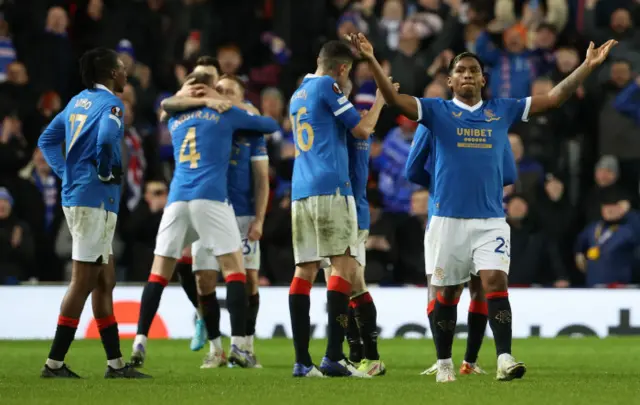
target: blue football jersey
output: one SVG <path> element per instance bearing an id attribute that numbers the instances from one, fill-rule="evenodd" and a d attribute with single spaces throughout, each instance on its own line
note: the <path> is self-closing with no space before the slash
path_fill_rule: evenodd
<path id="1" fill-rule="evenodd" d="M 46 160 L 54 172 L 62 179 L 61 202 L 65 207 L 80 206 L 97 208 L 102 207 L 108 211 L 117 213 L 120 201 L 121 186 L 116 184 L 105 184 L 99 180 L 98 173 L 106 177 L 115 170 L 122 171 L 121 150 L 121 141 L 124 134 L 123 115 L 124 107 L 120 99 L 104 86 L 98 84 L 95 89 L 87 89 L 72 98 L 63 111 L 58 114 L 46 128 L 39 139 L 38 144 Z M 62 147 L 64 142 L 64 155 Z"/>
<path id="2" fill-rule="evenodd" d="M 232 149 L 233 134 L 236 130 L 244 129 L 266 133 L 274 132 L 278 127 L 276 121 L 270 118 L 251 115 L 236 107 L 232 107 L 229 111 L 222 114 L 208 108 L 201 108 L 173 116 L 168 123 L 171 134 L 175 160 L 176 164 L 168 198 L 168 204 L 178 201 L 187 201 L 202 199 L 225 202 L 228 200 L 227 176 Z"/>
<path id="3" fill-rule="evenodd" d="M 268 160 L 267 148 L 265 138 L 261 133 L 248 134 L 244 131 L 240 131 L 234 135 L 228 177 L 228 187 L 229 199 L 234 209 L 236 216 L 255 216 L 254 182 L 252 167 L 252 162 L 260 160 Z"/>
<path id="4" fill-rule="evenodd" d="M 334 79 L 328 76 L 307 75 L 290 100 L 290 114 L 296 151 L 292 181 L 292 201 L 314 196 L 335 194 L 338 190 L 342 195 L 353 195 L 350 183 L 347 144 L 347 131 L 352 129 L 360 122 L 360 116 L 351 103 L 342 92 Z"/>
<path id="5" fill-rule="evenodd" d="M 429 129 L 433 137 L 433 157 L 432 190 L 430 215 L 461 218 L 482 218 L 505 217 L 502 201 L 504 186 L 509 177 L 515 179 L 514 173 L 504 173 L 514 169 L 513 157 L 508 139 L 508 130 L 515 121 L 528 119 L 530 98 L 524 99 L 498 99 L 483 101 L 471 108 L 456 100 L 447 101 L 440 99 L 417 99 L 419 112 L 419 121 Z"/>
<path id="6" fill-rule="evenodd" d="M 368 230 L 370 226 L 370 217 L 369 206 L 367 198 L 367 187 L 369 172 L 369 161 L 370 149 L 372 141 L 371 136 L 366 140 L 359 139 L 349 134 L 347 140 L 348 146 L 349 168 L 349 175 L 356 205 L 358 225 L 358 229 L 363 230 Z"/>

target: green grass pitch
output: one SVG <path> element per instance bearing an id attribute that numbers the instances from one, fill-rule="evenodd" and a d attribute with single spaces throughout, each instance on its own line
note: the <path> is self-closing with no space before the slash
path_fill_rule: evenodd
<path id="1" fill-rule="evenodd" d="M 455 383 L 437 385 L 433 376 L 419 376 L 421 371 L 432 364 L 435 357 L 431 340 L 380 340 L 380 350 L 388 368 L 388 375 L 369 380 L 349 379 L 292 379 L 293 348 L 290 340 L 269 340 L 256 342 L 256 349 L 264 369 L 229 369 L 199 370 L 204 351 L 194 353 L 189 350 L 187 341 L 150 341 L 145 371 L 154 376 L 153 380 L 104 380 L 102 376 L 105 368 L 104 354 L 99 341 L 75 341 L 66 362 L 85 379 L 80 381 L 43 380 L 38 377 L 48 351 L 49 341 L 0 341 L 0 405 L 36 405 L 151 404 L 257 404 L 261 405 L 316 404 L 330 405 L 353 404 L 477 404 L 534 405 L 592 404 L 603 405 L 640 403 L 640 376 L 638 365 L 640 358 L 640 338 L 578 339 L 515 340 L 514 355 L 527 363 L 528 371 L 524 379 L 507 383 L 495 381 L 495 366 L 493 340 L 486 340 L 479 363 L 492 374 L 485 376 L 459 376 Z M 313 341 L 311 351 L 315 361 L 320 361 L 325 341 Z M 464 340 L 457 340 L 454 348 L 455 360 L 458 365 L 464 350 Z M 130 354 L 131 341 L 123 341 L 122 347 L 126 357 Z"/>

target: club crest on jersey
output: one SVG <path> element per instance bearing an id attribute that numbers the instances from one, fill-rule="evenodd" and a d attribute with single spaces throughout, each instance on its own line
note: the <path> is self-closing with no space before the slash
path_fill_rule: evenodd
<path id="1" fill-rule="evenodd" d="M 485 108 L 484 112 L 486 119 L 485 121 L 488 122 L 498 121 L 502 118 L 495 116 L 495 115 L 492 110 L 486 109 Z"/>
<path id="2" fill-rule="evenodd" d="M 116 106 L 115 106 L 111 108 L 111 114 L 119 118 L 123 116 L 123 114 L 122 109 Z"/>
<path id="3" fill-rule="evenodd" d="M 337 83 L 333 83 L 332 88 L 335 93 L 339 95 L 343 93 L 342 92 L 338 84 Z"/>

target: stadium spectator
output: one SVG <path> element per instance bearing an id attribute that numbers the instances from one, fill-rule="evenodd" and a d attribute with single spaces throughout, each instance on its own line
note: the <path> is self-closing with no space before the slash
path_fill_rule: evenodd
<path id="1" fill-rule="evenodd" d="M 529 204 L 523 196 L 518 194 L 513 194 L 510 198 L 507 204 L 507 220 L 511 228 L 511 234 L 509 282 L 510 286 L 527 287 L 541 282 L 541 271 L 545 255 L 545 244 L 544 237 L 538 228 L 534 217 L 530 211 Z"/>
<path id="2" fill-rule="evenodd" d="M 606 194 L 606 190 L 610 187 L 618 184 L 619 174 L 619 164 L 616 157 L 609 155 L 605 155 L 600 158 L 595 167 L 594 176 L 595 184 L 583 200 L 583 207 L 582 212 L 585 223 L 590 223 L 601 219 L 601 205 L 603 196 Z"/>
<path id="3" fill-rule="evenodd" d="M 394 265 L 397 261 L 398 247 L 396 236 L 397 220 L 394 216 L 383 210 L 382 201 L 380 193 L 372 192 L 368 192 L 368 196 L 370 211 L 370 229 L 369 236 L 365 244 L 366 249 L 367 265 L 365 271 L 365 278 L 368 283 L 390 284 L 395 283 L 402 283 L 404 274 L 400 273 L 396 273 Z"/>
<path id="4" fill-rule="evenodd" d="M 0 186 L 0 257 L 2 257 L 2 264 L 0 267 L 0 284 L 16 284 L 27 279 L 33 275 L 34 267 L 34 244 L 30 230 L 27 224 L 20 220 L 14 215 L 12 215 L 13 198 L 6 188 Z"/>
<path id="5" fill-rule="evenodd" d="M 525 154 L 525 150 L 522 139 L 519 134 L 513 132 L 509 134 L 509 139 L 518 172 L 518 177 L 515 186 L 515 192 L 523 194 L 531 202 L 536 200 L 544 180 L 544 168 L 539 162 Z"/>
<path id="6" fill-rule="evenodd" d="M 396 237 L 398 248 L 398 261 L 396 265 L 397 273 L 402 274 L 402 282 L 409 283 L 423 284 L 425 280 L 424 255 L 424 235 L 426 228 L 429 213 L 428 212 L 429 194 L 427 190 L 418 190 L 411 195 L 411 202 L 410 215 L 398 227 L 396 233 Z"/>
<path id="7" fill-rule="evenodd" d="M 7 73 L 7 69 L 10 63 L 14 62 L 16 59 L 16 52 L 10 34 L 8 22 L 5 20 L 4 15 L 0 15 L 0 83 L 6 80 Z"/>
<path id="8" fill-rule="evenodd" d="M 265 220 L 261 242 L 262 263 L 260 275 L 269 280 L 270 284 L 282 284 L 289 283 L 293 277 L 295 266 L 293 255 L 292 239 L 291 204 L 290 194 L 286 194 L 279 199 L 275 201 Z"/>

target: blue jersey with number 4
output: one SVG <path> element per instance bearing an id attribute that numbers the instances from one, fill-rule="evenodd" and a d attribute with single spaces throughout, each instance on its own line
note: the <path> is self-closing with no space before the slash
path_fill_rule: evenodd
<path id="1" fill-rule="evenodd" d="M 234 135 L 228 177 L 228 185 L 229 199 L 233 207 L 236 216 L 255 216 L 254 180 L 252 166 L 252 162 L 262 160 L 268 160 L 267 148 L 265 138 L 261 133 L 248 133 L 244 131 L 240 131 Z"/>
<path id="2" fill-rule="evenodd" d="M 233 107 L 228 111 L 221 114 L 209 108 L 201 108 L 173 116 L 169 121 L 169 128 L 171 132 L 176 165 L 168 198 L 168 204 L 177 201 L 187 201 L 202 199 L 225 202 L 228 198 L 228 171 L 232 148 L 233 135 L 236 130 L 244 129 L 266 133 L 274 132 L 278 127 L 276 121 L 270 118 L 250 115 L 237 107 Z"/>
<path id="3" fill-rule="evenodd" d="M 349 164 L 347 146 L 347 131 L 352 129 L 360 122 L 360 116 L 351 103 L 343 93 L 334 79 L 328 76 L 307 75 L 292 97 L 290 103 L 290 115 L 296 151 L 292 182 L 292 200 L 304 199 L 311 196 L 330 195 L 339 192 L 343 195 L 353 195 L 349 177 Z"/>
<path id="4" fill-rule="evenodd" d="M 446 101 L 441 99 L 416 99 L 418 106 L 418 121 L 431 131 L 434 141 L 434 172 L 431 177 L 433 182 L 433 211 L 430 215 L 459 218 L 485 218 L 504 217 L 503 196 L 505 148 L 509 148 L 508 131 L 512 124 L 518 120 L 527 121 L 531 99 L 496 99 L 480 102 L 471 108 L 457 100 Z"/>
<path id="5" fill-rule="evenodd" d="M 367 187 L 369 172 L 369 161 L 370 149 L 372 141 L 371 137 L 365 140 L 356 138 L 349 132 L 348 139 L 349 175 L 352 186 L 354 198 L 356 203 L 358 229 L 367 231 L 370 227 L 370 217 L 369 206 L 367 198 Z"/>
<path id="6" fill-rule="evenodd" d="M 120 147 L 124 132 L 124 126 L 122 120 L 124 107 L 120 99 L 104 86 L 98 84 L 95 89 L 87 89 L 72 98 L 64 110 L 59 113 L 46 128 L 39 139 L 38 144 L 45 159 L 56 175 L 62 179 L 61 201 L 63 206 L 69 207 L 78 206 L 97 208 L 103 207 L 107 211 L 118 213 L 121 186 L 117 184 L 106 184 L 99 180 L 98 174 L 106 178 L 115 170 L 122 170 Z M 63 142 L 65 149 L 64 155 L 62 147 Z"/>

